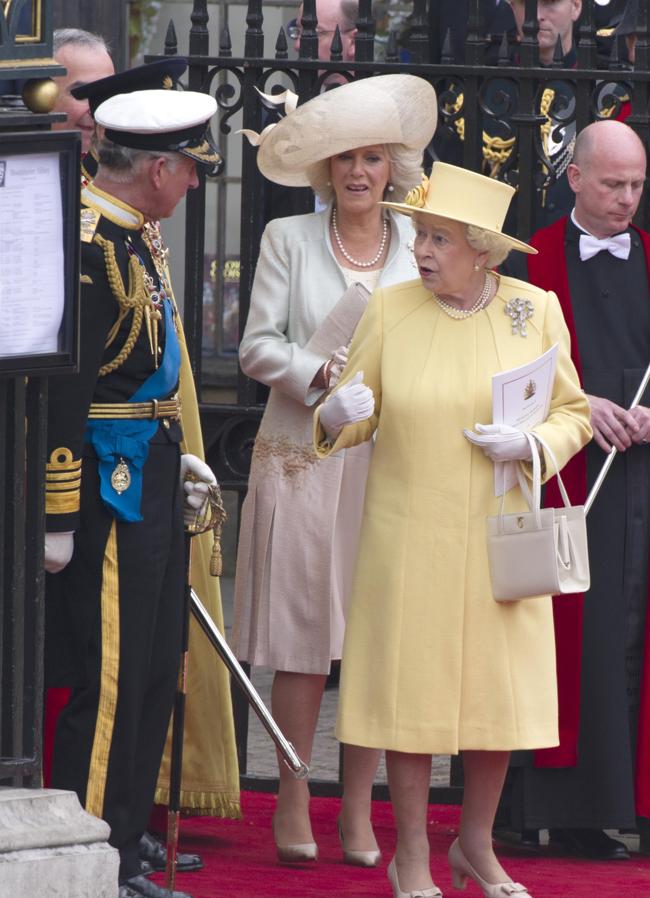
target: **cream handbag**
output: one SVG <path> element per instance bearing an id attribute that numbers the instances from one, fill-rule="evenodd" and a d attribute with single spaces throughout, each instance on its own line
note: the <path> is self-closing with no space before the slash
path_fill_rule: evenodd
<path id="1" fill-rule="evenodd" d="M 529 505 L 529 511 L 510 514 L 503 514 L 505 494 L 503 498 L 499 515 L 487 518 L 487 543 L 493 595 L 496 601 L 509 602 L 532 597 L 586 592 L 589 588 L 590 581 L 585 513 L 584 506 L 571 506 L 553 452 L 543 439 L 531 433 L 525 433 L 531 448 L 532 458 L 532 495 L 519 463 L 517 469 L 520 487 Z M 546 457 L 554 466 L 564 506 L 559 508 L 541 508 L 541 468 L 538 443 L 544 448 Z"/>

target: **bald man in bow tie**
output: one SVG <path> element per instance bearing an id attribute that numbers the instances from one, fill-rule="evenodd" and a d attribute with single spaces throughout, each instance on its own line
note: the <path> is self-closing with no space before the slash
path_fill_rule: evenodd
<path id="1" fill-rule="evenodd" d="M 644 829 L 650 816 L 650 618 L 648 607 L 650 514 L 650 390 L 635 410 L 627 411 L 650 359 L 650 234 L 630 224 L 641 200 L 646 174 L 646 154 L 642 143 L 630 126 L 609 120 L 591 124 L 578 135 L 573 160 L 566 173 L 576 201 L 571 215 L 536 233 L 530 241 L 540 252 L 528 259 L 528 281 L 558 294 L 572 339 L 572 356 L 591 406 L 594 441 L 565 468 L 573 505 L 582 503 L 612 446 L 618 453 L 588 517 L 591 588 L 588 595 L 554 598 L 560 713 L 560 747 L 535 753 L 511 772 L 511 825 L 532 843 L 538 829 L 550 829 L 550 843 L 576 854 L 601 859 L 627 858 L 625 844 L 604 834 L 603 829 Z M 552 484 L 547 491 L 547 505 L 561 504 Z"/>

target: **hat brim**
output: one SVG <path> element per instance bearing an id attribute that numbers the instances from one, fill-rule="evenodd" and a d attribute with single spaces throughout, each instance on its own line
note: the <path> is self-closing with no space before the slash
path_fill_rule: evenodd
<path id="1" fill-rule="evenodd" d="M 480 225 L 458 218 L 451 218 L 447 215 L 442 215 L 435 211 L 422 207 L 418 207 L 403 203 L 398 203 L 382 201 L 378 205 L 408 216 L 412 218 L 414 215 L 419 213 L 427 215 L 431 215 L 451 221 L 457 221 L 462 224 L 471 225 L 478 227 L 485 231 L 501 238 L 514 250 L 529 254 L 538 254 L 538 250 L 528 244 L 501 231 Z"/>
<path id="2" fill-rule="evenodd" d="M 217 176 L 223 171 L 224 165 L 224 160 L 213 140 L 209 132 L 208 132 L 200 143 L 195 146 L 188 146 L 175 151 L 193 160 L 196 164 L 201 166 L 209 176 Z"/>
<path id="3" fill-rule="evenodd" d="M 257 157 L 258 168 L 266 178 L 278 184 L 297 187 L 310 186 L 310 173 L 314 166 L 338 154 L 365 146 L 400 144 L 408 148 L 423 151 L 433 137 L 437 121 L 437 102 L 434 88 L 421 77 L 405 74 L 375 76 L 348 83 L 325 92 L 299 106 L 270 129 L 259 146 Z M 407 125 L 403 113 L 404 109 L 413 110 Z"/>

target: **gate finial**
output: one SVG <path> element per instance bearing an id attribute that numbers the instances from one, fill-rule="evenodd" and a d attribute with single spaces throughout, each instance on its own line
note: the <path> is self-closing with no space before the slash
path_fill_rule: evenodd
<path id="1" fill-rule="evenodd" d="M 167 30 L 164 43 L 164 55 L 168 56 L 177 55 L 177 36 L 173 20 L 170 20 Z"/>

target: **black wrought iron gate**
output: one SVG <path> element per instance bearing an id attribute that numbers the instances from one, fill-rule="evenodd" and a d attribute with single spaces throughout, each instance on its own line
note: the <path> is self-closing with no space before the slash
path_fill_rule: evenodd
<path id="1" fill-rule="evenodd" d="M 442 0 L 414 0 L 406 38 L 389 33 L 383 61 L 375 60 L 375 29 L 371 0 L 359 0 L 355 62 L 343 62 L 340 35 L 333 39 L 330 61 L 318 60 L 316 0 L 305 0 L 299 58 L 290 60 L 285 30 L 271 36 L 264 33 L 264 2 L 248 0 L 243 56 L 232 56 L 231 35 L 226 27 L 218 36 L 211 32 L 207 0 L 194 0 L 189 31 L 189 88 L 212 93 L 219 104 L 219 141 L 224 144 L 236 118 L 240 127 L 261 131 L 262 111 L 255 88 L 268 93 L 290 86 L 303 102 L 319 93 L 326 77 L 336 71 L 348 79 L 404 71 L 426 78 L 437 90 L 440 113 L 437 137 L 464 135 L 460 148 L 462 165 L 476 171 L 485 167 L 483 132 L 496 122 L 510 142 L 496 175 L 517 186 L 516 223 L 518 236 L 526 240 L 533 227 L 533 212 L 540 192 L 550 185 L 546 155 L 539 133 L 545 120 L 539 104 L 548 87 L 558 99 L 546 111 L 553 128 L 575 124 L 578 130 L 594 119 L 627 113 L 627 120 L 648 147 L 650 134 L 650 54 L 647 4 L 640 3 L 635 70 L 620 64 L 616 41 L 605 68 L 596 69 L 597 55 L 592 3 L 586 2 L 578 30 L 577 68 L 565 70 L 559 50 L 551 67 L 540 67 L 536 39 L 536 0 L 526 0 L 523 36 L 517 48 L 517 65 L 512 63 L 512 49 L 504 40 L 490 66 L 486 64 L 487 45 L 479 0 L 469 0 L 464 64 L 454 62 L 450 41 L 439 30 Z M 263 408 L 264 389 L 238 372 L 234 404 L 201 402 L 202 421 L 208 457 L 224 489 L 244 496 L 253 442 Z M 206 218 L 205 184 L 188 196 L 186 226 L 185 325 L 193 368 L 200 397 L 205 386 L 202 374 L 203 293 Z M 255 165 L 255 150 L 244 141 L 242 163 L 239 303 L 240 334 L 245 323 L 265 213 L 263 180 Z M 244 784 L 252 784 L 246 773 L 247 707 L 234 694 L 239 752 Z M 314 209 L 310 190 L 289 189 L 286 198 L 286 211 L 298 213 Z M 178 51 L 174 24 L 168 30 L 164 53 L 171 56 Z M 458 789 L 437 790 L 435 801 L 456 800 Z M 638 219 L 647 227 L 650 223 L 650 202 L 647 197 Z M 274 40 L 273 55 L 265 55 L 265 43 Z M 568 92 L 576 103 L 562 103 L 561 96 Z M 337 791 L 337 784 L 328 784 L 319 791 Z M 219 210 L 219 223 L 226 220 Z M 209 51 L 217 43 L 217 54 Z"/>

